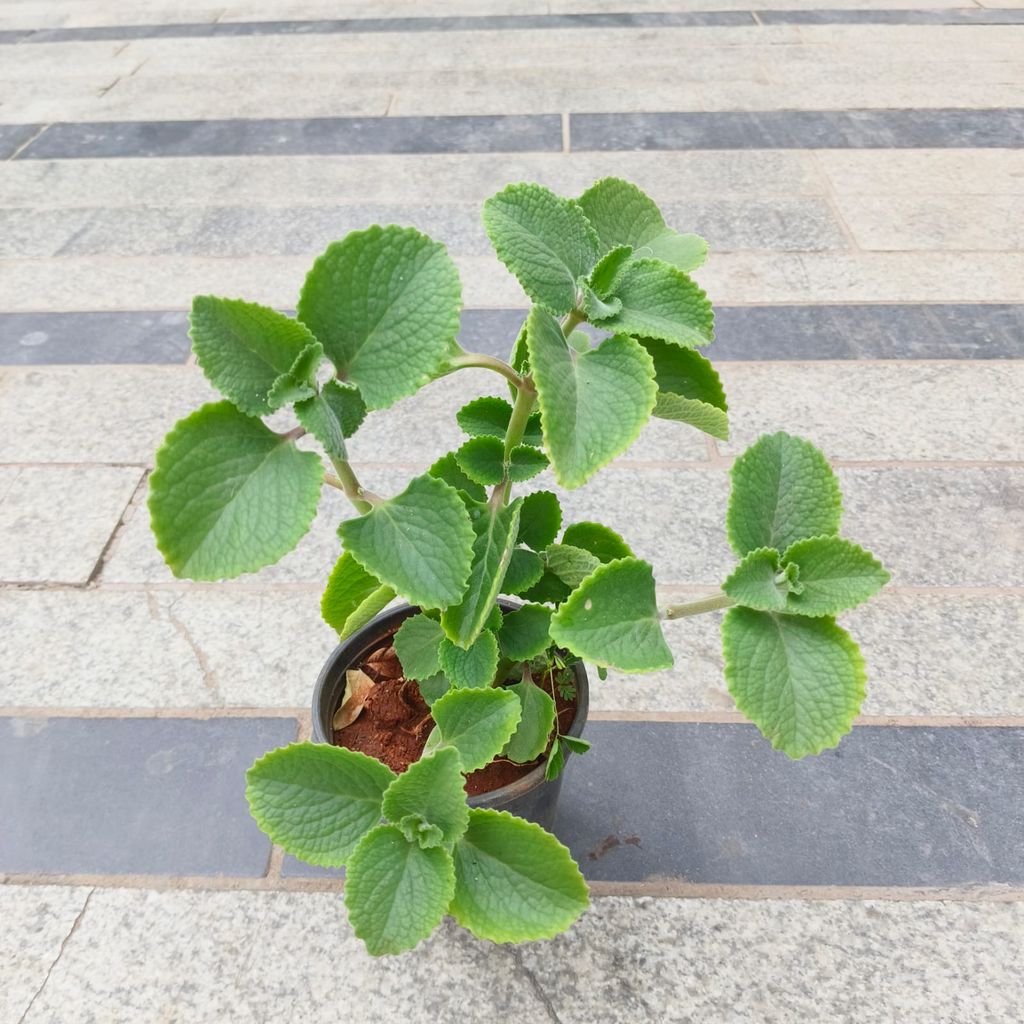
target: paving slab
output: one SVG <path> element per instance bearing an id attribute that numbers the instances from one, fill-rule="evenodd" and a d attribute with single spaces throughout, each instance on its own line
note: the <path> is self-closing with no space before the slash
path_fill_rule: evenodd
<path id="1" fill-rule="evenodd" d="M 44 125 L 38 124 L 5 124 L 0 126 L 0 159 L 7 160 L 37 134 Z"/>
<path id="2" fill-rule="evenodd" d="M 125 467 L 22 467 L 0 466 L 0 582 L 45 582 L 84 583 L 88 581 L 142 477 L 141 470 Z"/>
<path id="3" fill-rule="evenodd" d="M 912 196 L 919 198 L 923 195 L 975 195 L 988 196 L 1024 194 L 1024 152 L 1017 150 L 963 150 L 819 151 L 814 157 L 838 195 Z"/>
<path id="4" fill-rule="evenodd" d="M 296 722 L 287 718 L 221 719 L 217 720 L 74 718 L 0 718 L 1 808 L 7 826 L 0 838 L 0 873 L 77 873 L 258 876 L 266 871 L 271 846 L 250 818 L 244 796 L 244 771 L 266 750 L 295 740 Z"/>
<path id="5" fill-rule="evenodd" d="M 0 1019 L 13 1022 L 22 1020 L 37 994 L 45 986 L 50 970 L 60 956 L 62 945 L 85 906 L 90 890 L 82 887 L 0 886 L 0 914 L 5 924 L 0 940 L 0 967 L 4 980 L 0 993 Z"/>

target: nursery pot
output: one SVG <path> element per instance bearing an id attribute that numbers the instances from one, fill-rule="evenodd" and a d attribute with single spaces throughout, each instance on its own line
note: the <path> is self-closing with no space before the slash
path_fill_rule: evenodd
<path id="1" fill-rule="evenodd" d="M 333 738 L 333 717 L 343 698 L 346 685 L 346 671 L 359 666 L 387 635 L 394 632 L 404 619 L 416 613 L 418 609 L 405 605 L 383 612 L 337 646 L 328 658 L 317 680 L 312 700 L 312 732 L 314 742 L 331 743 Z M 533 821 L 550 830 L 553 826 L 564 770 L 554 781 L 544 779 L 545 761 L 514 782 L 482 794 L 468 797 L 469 806 L 504 810 Z M 577 709 L 567 735 L 580 737 L 588 715 L 588 678 L 581 662 L 573 666 L 577 691 Z M 499 603 L 505 611 L 513 610 L 519 605 L 502 599 Z M 566 768 L 572 754 L 566 753 Z"/>

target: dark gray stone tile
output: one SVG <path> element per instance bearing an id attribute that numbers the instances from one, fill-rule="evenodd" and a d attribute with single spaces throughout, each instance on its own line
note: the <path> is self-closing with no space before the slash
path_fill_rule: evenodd
<path id="1" fill-rule="evenodd" d="M 271 847 L 250 817 L 244 795 L 244 772 L 257 756 L 295 739 L 297 724 L 290 718 L 154 719 L 0 718 L 0 873 L 206 875 L 263 876 Z"/>
<path id="2" fill-rule="evenodd" d="M 570 140 L 573 151 L 838 148 L 1021 148 L 1024 144 L 1024 108 L 1001 108 L 997 109 L 928 109 L 811 111 L 621 113 L 575 113 L 570 115 Z"/>
<path id="3" fill-rule="evenodd" d="M 637 881 L 654 877 L 720 884 L 928 886 L 1024 883 L 1021 837 L 1024 826 L 1024 728 L 857 727 L 834 751 L 796 763 L 770 748 L 751 725 L 599 722 L 587 726 L 593 750 L 571 766 L 561 797 L 558 830 L 592 880 Z"/>
<path id="4" fill-rule="evenodd" d="M 321 118 L 306 119 L 240 119 L 197 121 L 57 123 L 19 154 L 18 159 L 41 159 L 250 155 L 292 155 L 560 151 L 563 145 L 560 115 L 475 115 L 471 116 Z"/>
<path id="5" fill-rule="evenodd" d="M 189 355 L 188 318 L 186 312 L 71 312 L 0 314 L 0 365 L 152 363 L 183 363 Z"/>
<path id="6" fill-rule="evenodd" d="M 950 9 L 894 10 L 795 10 L 757 11 L 758 18 L 766 25 L 783 24 L 889 24 L 912 25 L 973 25 L 1018 24 L 1024 23 L 1024 11 L 975 8 L 956 8 Z"/>
<path id="7" fill-rule="evenodd" d="M 19 125 L 6 125 L 0 124 L 0 159 L 7 159 L 36 134 L 44 126 L 31 124 Z"/>

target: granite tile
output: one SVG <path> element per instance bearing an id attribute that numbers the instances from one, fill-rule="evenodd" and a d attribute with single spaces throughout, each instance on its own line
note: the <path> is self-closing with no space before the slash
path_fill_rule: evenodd
<path id="1" fill-rule="evenodd" d="M 63 123 L 55 125 L 19 154 L 18 159 L 66 159 L 162 156 L 189 156 L 455 152 L 497 152 L 531 150 L 561 151 L 561 124 L 558 115 L 496 115 L 492 116 L 394 118 L 314 118 L 308 119 Z"/>
<path id="2" fill-rule="evenodd" d="M 285 718 L 222 719 L 218 720 L 76 718 L 0 718 L 0 810 L 7 825 L 0 837 L 0 871 L 8 873 L 73 874 L 77 873 L 260 876 L 265 873 L 271 846 L 250 818 L 244 796 L 244 772 L 258 755 L 295 739 L 296 720 Z"/>
<path id="3" fill-rule="evenodd" d="M 0 124 L 0 160 L 7 160 L 38 133 L 44 126 L 40 124 Z"/>
<path id="4" fill-rule="evenodd" d="M 847 150 L 821 151 L 814 156 L 837 195 L 914 196 L 991 196 L 1024 194 L 1024 150 L 978 150 L 955 150 L 851 151 Z"/>
<path id="5" fill-rule="evenodd" d="M 0 467 L 0 582 L 47 582 L 84 583 L 88 580 L 142 477 L 141 470 L 124 467 Z"/>
<path id="6" fill-rule="evenodd" d="M 556 830 L 592 880 L 676 879 L 705 884 L 925 886 L 1020 885 L 1024 878 L 1017 838 L 1024 821 L 1024 806 L 1018 796 L 1024 783 L 1024 728 L 858 726 L 834 750 L 796 763 L 769 747 L 753 726 L 702 723 L 590 722 L 585 733 L 594 746 L 566 775 Z M 625 749 L 630 751 L 630 771 L 622 770 Z"/>
<path id="7" fill-rule="evenodd" d="M 13 1022 L 20 1021 L 45 983 L 51 968 L 60 955 L 62 944 L 85 906 L 90 890 L 83 887 L 13 886 L 0 886 L 0 917 L 4 922 L 0 943 L 0 962 L 3 966 L 4 985 L 0 987 L 0 1019 Z"/>
<path id="8" fill-rule="evenodd" d="M 883 10 L 757 10 L 758 19 L 765 25 L 796 24 L 835 24 L 942 25 L 991 25 L 1024 23 L 1024 16 L 1020 11 L 1012 10 L 1003 11 L 980 8 L 955 9 Z"/>

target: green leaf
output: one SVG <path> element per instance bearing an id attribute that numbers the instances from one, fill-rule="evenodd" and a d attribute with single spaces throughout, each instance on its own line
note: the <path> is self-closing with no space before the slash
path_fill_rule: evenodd
<path id="1" fill-rule="evenodd" d="M 472 438 L 463 444 L 455 453 L 455 458 L 464 474 L 479 485 L 492 485 L 500 482 L 504 474 L 504 443 L 495 436 L 485 435 Z"/>
<path id="2" fill-rule="evenodd" d="M 402 493 L 375 506 L 365 515 L 345 521 L 338 528 L 345 547 L 365 569 L 390 586 L 410 603 L 425 608 L 445 607 L 462 599 L 471 567 L 474 532 L 464 504 L 455 489 L 432 476 L 424 475 L 413 479 Z"/>
<path id="3" fill-rule="evenodd" d="M 584 283 L 582 287 L 582 296 L 581 307 L 588 321 L 598 323 L 611 319 L 621 311 L 622 301 L 613 296 L 606 301 L 600 298 L 590 286 Z M 577 348 L 576 344 L 570 347 Z"/>
<path id="4" fill-rule="evenodd" d="M 565 745 L 568 749 L 574 753 L 582 755 L 591 750 L 591 744 L 582 738 L 565 735 L 560 736 L 560 742 Z"/>
<path id="5" fill-rule="evenodd" d="M 267 396 L 279 378 L 290 371 L 302 352 L 317 341 L 304 325 L 267 307 L 239 300 L 225 299 L 207 295 L 194 297 L 190 318 L 192 345 L 199 365 L 208 379 L 242 411 L 256 416 L 268 414 L 276 407 Z"/>
<path id="6" fill-rule="evenodd" d="M 396 594 L 393 588 L 383 584 L 366 597 L 351 613 L 339 631 L 339 639 L 344 640 L 368 623 L 394 600 Z"/>
<path id="7" fill-rule="evenodd" d="M 628 673 L 670 668 L 674 660 L 662 634 L 656 603 L 654 578 L 649 563 L 633 558 L 624 558 L 600 566 L 578 587 L 553 615 L 551 622 L 551 636 L 555 642 L 594 664 L 615 668 Z"/>
<path id="8" fill-rule="evenodd" d="M 600 562 L 605 563 L 621 558 L 633 557 L 633 552 L 625 541 L 617 532 L 602 524 L 582 520 L 567 527 L 562 538 L 562 544 L 584 549 L 598 558 Z"/>
<path id="9" fill-rule="evenodd" d="M 432 708 L 434 704 L 450 690 L 451 686 L 449 681 L 445 675 L 440 672 L 426 679 L 417 681 L 421 695 L 428 706 Z"/>
<path id="10" fill-rule="evenodd" d="M 602 563 L 597 557 L 586 550 L 562 543 L 549 546 L 545 552 L 545 560 L 548 570 L 569 587 L 574 589 Z"/>
<path id="11" fill-rule="evenodd" d="M 445 609 L 441 617 L 441 624 L 447 637 L 454 643 L 463 648 L 470 646 L 478 637 L 494 607 L 511 558 L 518 529 L 521 503 L 518 499 L 512 504 L 495 509 L 489 505 L 484 507 L 473 522 L 474 534 L 472 565 L 466 590 L 461 600 Z"/>
<path id="12" fill-rule="evenodd" d="M 653 359 L 656 379 L 659 391 L 653 415 L 659 418 L 684 422 L 722 440 L 728 440 L 729 432 L 726 397 L 718 375 L 710 362 L 698 352 L 656 339 L 638 339 Z"/>
<path id="13" fill-rule="evenodd" d="M 533 308 L 528 321 L 528 341 L 533 377 L 537 388 L 546 448 L 557 479 L 564 487 L 576 487 L 630 446 L 639 434 L 653 409 L 657 391 L 653 376 L 653 364 L 644 349 L 634 339 L 618 336 L 607 339 L 597 347 L 581 355 L 567 345 L 558 321 L 541 309 Z"/>
<path id="14" fill-rule="evenodd" d="M 440 672 L 439 654 L 438 649 L 444 634 L 440 624 L 425 614 L 420 613 L 407 618 L 395 633 L 393 640 L 396 653 L 402 666 L 404 676 L 408 679 L 425 680 Z"/>
<path id="15" fill-rule="evenodd" d="M 440 829 L 442 841 L 449 844 L 454 842 L 465 832 L 468 822 L 468 810 L 460 760 L 456 749 L 444 747 L 415 762 L 389 786 L 383 797 L 383 815 L 396 825 L 411 818 Z M 405 837 L 416 842 L 416 833 Z"/>
<path id="16" fill-rule="evenodd" d="M 603 328 L 632 336 L 660 339 L 684 347 L 700 347 L 714 341 L 714 314 L 705 292 L 684 273 L 654 259 L 634 259 L 621 271 L 615 284 L 615 296 L 623 305 L 615 316 L 596 322 Z"/>
<path id="17" fill-rule="evenodd" d="M 469 647 L 465 649 L 456 645 L 446 637 L 442 641 L 439 648 L 439 656 L 441 669 L 454 687 L 461 688 L 476 688 L 487 687 L 494 681 L 497 670 L 498 658 L 498 649 L 496 637 L 488 630 L 484 630 L 472 642 Z"/>
<path id="18" fill-rule="evenodd" d="M 472 437 L 483 436 L 505 437 L 512 413 L 512 406 L 501 398 L 485 396 L 471 401 L 461 408 L 455 416 L 461 429 Z M 539 414 L 534 413 L 529 419 L 523 438 L 523 443 L 534 446 L 542 444 Z"/>
<path id="19" fill-rule="evenodd" d="M 464 772 L 468 774 L 488 764 L 504 747 L 513 734 L 519 722 L 521 712 L 520 703 L 515 695 L 501 689 L 485 688 L 481 689 L 453 689 L 433 704 L 431 710 L 436 726 L 428 740 L 428 747 L 451 746 L 458 751 Z"/>
<path id="20" fill-rule="evenodd" d="M 726 519 L 729 541 L 739 555 L 760 548 L 784 550 L 797 541 L 809 537 L 833 535 L 838 532 L 841 514 L 841 496 L 837 480 L 824 455 L 807 441 L 781 432 L 762 437 L 737 460 L 731 470 L 732 487 Z"/>
<path id="21" fill-rule="evenodd" d="M 500 591 L 506 594 L 517 595 L 529 590 L 540 580 L 544 573 L 544 565 L 539 555 L 522 547 L 518 547 L 513 550 Z"/>
<path id="22" fill-rule="evenodd" d="M 455 452 L 449 452 L 434 463 L 428 471 L 428 475 L 441 480 L 465 494 L 471 499 L 481 502 L 486 501 L 487 493 L 485 488 L 467 476 L 459 467 Z"/>
<path id="23" fill-rule="evenodd" d="M 510 482 L 523 482 L 535 476 L 547 468 L 548 464 L 547 456 L 537 448 L 525 444 L 521 444 L 514 447 L 510 454 L 508 471 Z"/>
<path id="24" fill-rule="evenodd" d="M 286 405 L 311 398 L 317 394 L 316 377 L 317 369 L 323 360 L 324 354 L 323 346 L 314 339 L 298 356 L 290 369 L 276 379 L 267 396 L 268 403 L 272 409 L 278 409 Z"/>
<path id="25" fill-rule="evenodd" d="M 524 604 L 521 608 L 506 613 L 498 637 L 500 651 L 503 656 L 513 661 L 527 661 L 543 653 L 551 644 L 549 632 L 552 610 L 539 604 Z"/>
<path id="26" fill-rule="evenodd" d="M 620 272 L 633 255 L 632 247 L 627 244 L 617 246 L 606 252 L 599 261 L 590 275 L 589 282 L 590 286 L 597 295 L 604 298 L 611 294 L 616 280 Z"/>
<path id="27" fill-rule="evenodd" d="M 561 525 L 562 515 L 560 504 L 556 495 L 549 491 L 537 491 L 526 495 L 523 499 L 520 518 L 518 541 L 539 552 L 555 540 Z"/>
<path id="28" fill-rule="evenodd" d="M 788 595 L 786 611 L 807 616 L 833 616 L 841 611 L 853 608 L 869 599 L 889 581 L 890 575 L 872 555 L 852 542 L 840 538 L 827 536 L 810 538 L 796 542 L 785 551 L 782 562 L 798 567 L 801 590 Z"/>
<path id="29" fill-rule="evenodd" d="M 444 247 L 414 229 L 391 226 L 353 232 L 341 241 L 332 243 L 314 264 L 306 278 L 298 304 L 298 317 L 322 344 L 342 377 L 358 386 L 369 409 L 387 407 L 427 383 L 449 353 L 459 327 L 461 287 L 457 271 Z"/>
<path id="30" fill-rule="evenodd" d="M 452 857 L 446 849 L 438 847 L 424 849 L 408 841 L 396 825 L 382 825 L 367 833 L 353 855 L 346 872 L 344 898 L 353 930 L 372 955 L 396 954 L 413 948 L 433 931 L 443 918 L 454 893 L 454 877 Z"/>
<path id="31" fill-rule="evenodd" d="M 270 430 L 259 420 L 246 415 L 226 401 L 205 405 L 175 425 L 156 454 L 156 467 L 150 479 L 149 509 L 157 545 L 175 575 L 198 580 L 215 580 L 253 571 L 275 562 L 292 549 L 308 530 L 316 511 L 323 479 L 323 467 L 317 454 L 299 451 L 289 439 Z"/>
<path id="32" fill-rule="evenodd" d="M 830 618 L 807 618 L 734 607 L 727 612 L 722 627 L 726 682 L 739 710 L 755 723 L 772 745 L 794 759 L 835 746 L 851 727 L 865 695 L 865 667 L 859 649 L 849 635 Z"/>
<path id="33" fill-rule="evenodd" d="M 299 421 L 323 446 L 328 455 L 347 460 L 348 456 L 345 441 L 355 433 L 365 417 L 366 408 L 358 389 L 332 379 L 325 383 L 320 393 L 295 405 L 295 412 Z"/>
<path id="34" fill-rule="evenodd" d="M 575 201 L 562 198 L 540 185 L 521 183 L 508 186 L 484 203 L 483 220 L 486 231 L 499 258 L 516 277 L 527 294 L 533 301 L 557 315 L 567 314 L 575 303 L 577 279 L 589 273 L 598 256 L 598 239 Z"/>
<path id="35" fill-rule="evenodd" d="M 556 706 L 553 698 L 532 681 L 528 680 L 505 688 L 519 699 L 521 706 L 521 717 L 518 727 L 503 752 L 511 760 L 519 764 L 527 763 L 537 758 L 546 750 L 550 735 L 555 726 L 556 716 Z"/>
<path id="36" fill-rule="evenodd" d="M 455 846 L 456 891 L 449 910 L 457 921 L 479 938 L 497 942 L 516 942 L 551 938 L 571 925 L 589 906 L 587 887 L 567 848 L 539 826 L 505 812 L 488 809 L 471 809 L 468 830 Z"/>
<path id="37" fill-rule="evenodd" d="M 617 178 L 605 178 L 595 183 L 579 199 L 580 205 L 599 236 L 603 252 L 624 245 L 637 249 L 645 247 L 649 254 L 684 271 L 696 269 L 704 262 L 707 252 L 707 242 L 694 234 L 679 235 L 667 227 L 655 203 L 634 184 Z"/>
<path id="38" fill-rule="evenodd" d="M 337 561 L 328 579 L 327 585 L 321 599 L 321 611 L 324 621 L 338 632 L 342 631 L 348 619 L 364 601 L 380 588 L 380 584 L 376 577 L 366 571 L 349 553 L 345 551 Z"/>
<path id="39" fill-rule="evenodd" d="M 545 767 L 545 780 L 552 781 L 558 777 L 564 769 L 566 758 L 565 747 L 560 743 L 556 743 L 552 748 L 547 760 Z"/>
<path id="40" fill-rule="evenodd" d="M 775 611 L 787 611 L 787 598 L 793 588 L 800 587 L 798 568 L 794 565 L 787 567 L 787 571 L 783 571 L 779 553 L 771 548 L 760 548 L 747 553 L 722 586 L 722 590 L 737 603 L 752 608 Z"/>
<path id="41" fill-rule="evenodd" d="M 581 353 L 589 351 L 593 347 L 591 338 L 587 333 L 579 329 L 575 329 L 570 332 L 566 339 L 568 345 L 572 348 Z M 539 414 L 535 414 L 538 418 L 539 423 Z"/>
<path id="42" fill-rule="evenodd" d="M 252 814 L 260 828 L 277 844 L 291 854 L 309 863 L 324 866 L 343 866 L 364 833 L 380 820 L 384 792 L 396 777 L 386 765 L 359 752 L 335 746 L 305 742 L 297 743 L 269 752 L 254 763 L 247 773 L 246 795 Z"/>
<path id="43" fill-rule="evenodd" d="M 567 598 L 571 592 L 571 588 L 562 581 L 553 573 L 545 569 L 537 582 L 527 589 L 520 591 L 518 595 L 528 601 L 559 604 Z"/>

